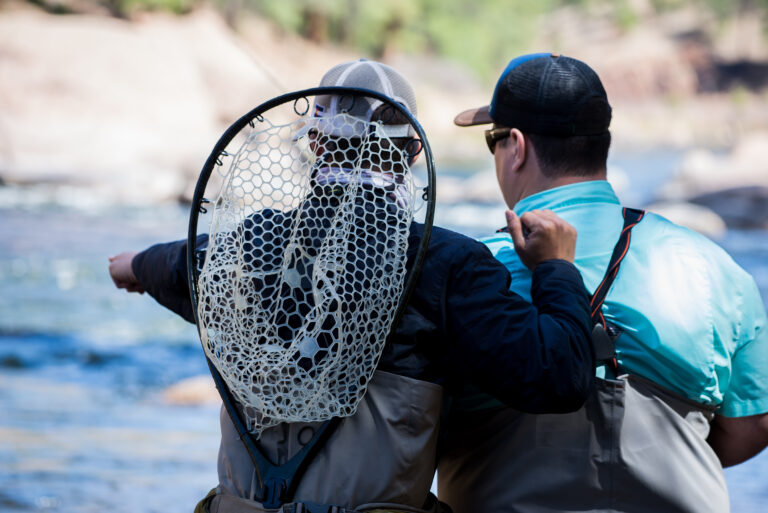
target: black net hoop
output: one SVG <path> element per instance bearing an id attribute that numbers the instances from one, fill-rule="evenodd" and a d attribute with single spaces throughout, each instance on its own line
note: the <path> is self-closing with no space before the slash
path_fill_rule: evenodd
<path id="1" fill-rule="evenodd" d="M 251 110 L 226 130 L 207 159 L 198 180 L 192 202 L 188 236 L 188 280 L 195 319 L 210 368 L 226 408 L 249 451 L 260 431 L 280 422 L 325 420 L 353 414 L 375 367 L 388 334 L 397 325 L 416 282 L 426 252 L 434 213 L 435 191 L 434 161 L 426 135 L 416 119 L 400 104 L 377 92 L 347 87 L 321 87 L 281 95 Z M 367 118 L 344 108 L 334 113 L 312 111 L 317 96 L 339 96 L 339 105 L 376 107 L 382 116 Z M 406 273 L 404 249 L 414 244 L 408 228 L 416 211 L 423 216 L 423 231 Z M 198 237 L 200 216 L 212 211 L 208 241 L 204 245 Z M 417 154 L 425 169 L 422 183 L 413 175 L 412 164 Z"/>

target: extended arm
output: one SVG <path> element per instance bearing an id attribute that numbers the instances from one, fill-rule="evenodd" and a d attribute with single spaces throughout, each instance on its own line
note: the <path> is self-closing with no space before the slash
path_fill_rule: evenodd
<path id="1" fill-rule="evenodd" d="M 725 417 L 717 414 L 711 425 L 710 435 L 707 440 L 719 458 L 723 467 L 735 465 L 748 460 L 763 450 L 768 444 L 768 413 L 743 417 Z"/>
<path id="2" fill-rule="evenodd" d="M 147 292 L 161 304 L 191 323 L 194 319 L 187 280 L 187 240 L 158 244 L 138 253 L 125 252 L 110 259 L 110 275 L 118 288 L 124 288 L 130 292 Z M 197 247 L 203 246 L 207 240 L 207 235 L 198 236 Z"/>

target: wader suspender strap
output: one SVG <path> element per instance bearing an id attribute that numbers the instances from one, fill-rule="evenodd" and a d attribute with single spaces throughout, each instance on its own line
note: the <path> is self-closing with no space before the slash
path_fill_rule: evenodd
<path id="1" fill-rule="evenodd" d="M 593 328 L 592 336 L 596 359 L 597 363 L 608 362 L 615 372 L 618 368 L 614 343 L 619 334 L 618 328 L 607 323 L 602 312 L 602 306 L 614 280 L 618 273 L 621 262 L 628 252 L 630 245 L 632 228 L 640 222 L 644 216 L 645 212 L 637 209 L 623 208 L 624 225 L 619 238 L 615 246 L 605 275 L 593 294 L 590 303 Z"/>
<path id="2" fill-rule="evenodd" d="M 277 509 L 287 502 L 291 502 L 297 486 L 308 465 L 317 453 L 323 446 L 340 422 L 341 418 L 334 418 L 322 423 L 315 432 L 311 440 L 295 455 L 285 463 L 281 465 L 274 465 L 258 447 L 255 443 L 246 444 L 256 468 L 257 477 L 261 488 L 260 495 L 256 498 L 266 509 Z M 250 433 L 245 434 L 253 442 Z"/>

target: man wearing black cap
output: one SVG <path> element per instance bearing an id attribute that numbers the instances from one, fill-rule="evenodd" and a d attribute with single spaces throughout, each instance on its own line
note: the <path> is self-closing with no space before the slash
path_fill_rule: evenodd
<path id="1" fill-rule="evenodd" d="M 750 458 L 768 444 L 768 320 L 754 280 L 711 241 L 656 215 L 622 207 L 606 179 L 606 163 L 610 142 L 611 107 L 598 75 L 582 61 L 554 54 L 533 54 L 512 59 L 497 83 L 490 106 L 463 112 L 454 119 L 458 126 L 493 124 L 485 133 L 504 199 L 524 221 L 532 210 L 551 209 L 579 230 L 575 261 L 592 296 L 593 342 L 598 363 L 594 391 L 581 411 L 562 415 L 531 415 L 514 411 L 470 389 L 458 395 L 446 423 L 439 465 L 439 494 L 456 512 L 649 511 L 720 512 L 730 509 L 722 468 Z M 531 276 L 513 249 L 518 237 L 500 233 L 483 241 L 513 275 L 511 289 L 526 298 Z"/>

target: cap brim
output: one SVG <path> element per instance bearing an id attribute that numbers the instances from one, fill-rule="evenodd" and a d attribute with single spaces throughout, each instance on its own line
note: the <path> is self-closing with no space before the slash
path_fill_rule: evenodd
<path id="1" fill-rule="evenodd" d="M 464 111 L 457 115 L 454 119 L 455 124 L 462 127 L 493 123 L 493 120 L 490 115 L 490 105 Z"/>

